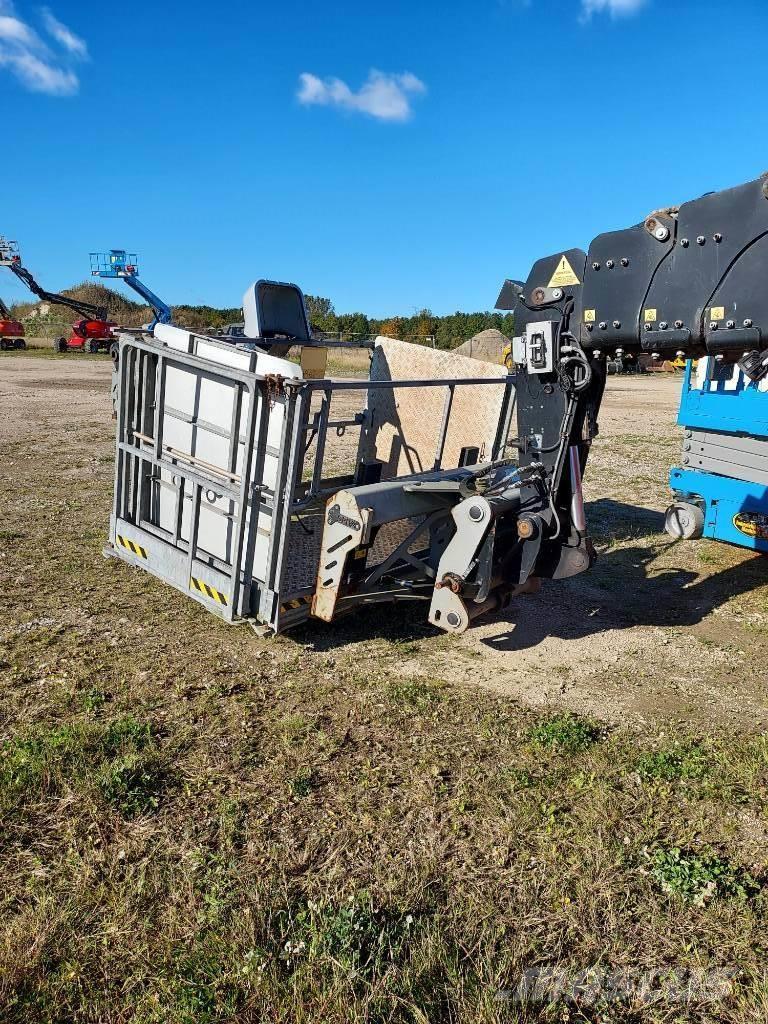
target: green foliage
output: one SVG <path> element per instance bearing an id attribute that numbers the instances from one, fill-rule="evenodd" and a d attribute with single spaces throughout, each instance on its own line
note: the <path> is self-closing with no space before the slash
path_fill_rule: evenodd
<path id="1" fill-rule="evenodd" d="M 90 712 L 96 712 L 103 708 L 106 702 L 107 698 L 106 694 L 97 687 L 90 687 L 81 697 L 81 701 L 83 709 Z"/>
<path id="2" fill-rule="evenodd" d="M 38 794 L 55 794 L 80 785 L 91 785 L 94 771 L 96 788 L 103 798 L 128 818 L 155 809 L 159 803 L 159 797 L 167 782 L 164 762 L 157 750 L 150 726 L 128 715 L 104 725 L 80 722 L 32 732 L 5 742 L 0 748 L 0 807 L 8 810 L 21 801 L 28 800 Z"/>
<path id="3" fill-rule="evenodd" d="M 600 738 L 600 727 L 594 722 L 567 713 L 553 716 L 540 722 L 530 730 L 529 738 L 535 745 L 545 748 L 553 748 L 570 754 L 586 750 Z"/>
<path id="4" fill-rule="evenodd" d="M 308 316 L 311 324 L 320 330 L 333 330 L 334 319 L 336 315 L 333 304 L 329 298 L 307 294 L 305 296 L 305 304 Z"/>
<path id="5" fill-rule="evenodd" d="M 101 284 L 90 281 L 86 281 L 76 286 L 63 290 L 61 294 L 70 298 L 99 307 L 107 308 L 107 317 L 125 326 L 139 326 L 146 321 L 150 310 L 141 303 L 130 300 L 119 292 Z M 51 304 L 49 313 L 40 315 L 40 303 L 33 301 L 13 305 L 14 315 L 27 322 L 28 329 L 51 323 L 70 323 L 78 318 L 78 314 L 67 306 Z"/>
<path id="6" fill-rule="evenodd" d="M 90 744 L 88 730 L 80 726 L 67 724 L 51 729 L 42 730 L 7 741 L 0 746 L 0 806 L 7 806 L 30 789 L 55 788 L 61 774 L 70 764 L 87 750 Z"/>
<path id="7" fill-rule="evenodd" d="M 229 945 L 213 934 L 206 934 L 195 942 L 192 948 L 179 954 L 173 978 L 173 992 L 172 1007 L 164 1007 L 162 1014 L 148 1019 L 159 1022 L 172 1019 L 179 1024 L 202 1024 L 230 1019 L 239 1007 L 241 1000 L 236 987 L 227 976 L 232 950 Z"/>
<path id="8" fill-rule="evenodd" d="M 388 968 L 405 958 L 416 924 L 415 915 L 386 908 L 377 908 L 365 893 L 341 903 L 310 901 L 298 910 L 277 914 L 277 924 L 281 931 L 280 944 L 283 963 L 290 970 L 305 962 L 319 968 L 340 968 L 345 973 L 366 981 L 382 976 Z"/>
<path id="9" fill-rule="evenodd" d="M 760 887 L 754 878 L 747 872 L 716 856 L 707 857 L 675 847 L 659 847 L 647 854 L 650 875 L 665 893 L 679 897 L 685 902 L 698 906 L 703 906 L 715 899 L 725 899 L 729 898 L 746 899 L 756 894 Z"/>
<path id="10" fill-rule="evenodd" d="M 191 330 L 210 331 L 218 330 L 229 324 L 242 322 L 243 316 L 242 308 L 236 307 L 219 309 L 208 305 L 194 306 L 184 304 L 171 307 L 172 311 L 174 324 Z M 147 316 L 151 315 L 147 310 Z"/>
<path id="11" fill-rule="evenodd" d="M 708 773 L 710 768 L 706 752 L 699 744 L 689 744 L 689 745 L 645 753 L 638 759 L 637 772 L 644 779 L 671 781 L 679 779 L 700 779 Z"/>
<path id="12" fill-rule="evenodd" d="M 308 796 L 315 786 L 315 777 L 314 772 L 308 769 L 302 769 L 297 774 L 289 783 L 290 790 L 293 795 L 300 798 Z"/>
<path id="13" fill-rule="evenodd" d="M 103 799 L 117 809 L 124 817 L 129 818 L 156 810 L 160 802 L 160 797 L 166 785 L 166 773 L 162 762 L 154 752 L 142 753 L 134 752 L 119 757 L 107 763 L 97 777 L 97 787 Z"/>
<path id="14" fill-rule="evenodd" d="M 140 722 L 132 716 L 125 717 L 115 720 L 106 727 L 102 742 L 105 752 L 109 755 L 124 753 L 131 750 L 142 750 L 154 743 L 151 726 L 145 722 Z"/>
<path id="15" fill-rule="evenodd" d="M 494 328 L 511 338 L 514 330 L 513 314 L 496 312 L 456 313 L 444 317 L 436 316 L 428 309 L 422 309 L 410 317 L 397 316 L 380 319 L 369 317 L 361 312 L 342 314 L 337 313 L 330 298 L 306 294 L 305 298 L 310 321 L 315 329 L 337 336 L 341 335 L 344 340 L 381 335 L 419 344 L 432 344 L 441 349 L 453 349 L 482 331 Z"/>

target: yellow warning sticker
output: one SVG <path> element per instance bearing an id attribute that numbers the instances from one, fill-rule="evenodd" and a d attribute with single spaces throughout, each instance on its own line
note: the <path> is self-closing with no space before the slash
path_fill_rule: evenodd
<path id="1" fill-rule="evenodd" d="M 644 311 L 644 319 L 645 323 L 655 323 L 657 320 L 657 308 L 646 308 Z"/>
<path id="2" fill-rule="evenodd" d="M 118 541 L 122 546 L 133 554 L 144 559 L 148 557 L 146 549 L 133 541 L 120 535 L 116 535 Z"/>
<path id="3" fill-rule="evenodd" d="M 596 319 L 596 309 L 584 309 L 584 323 L 594 323 Z"/>
<path id="4" fill-rule="evenodd" d="M 548 285 L 549 288 L 566 286 L 571 285 L 578 285 L 581 283 L 570 264 L 566 256 L 564 254 L 559 261 L 556 269 Z"/>
<path id="5" fill-rule="evenodd" d="M 710 312 L 711 314 L 711 320 L 721 320 L 725 318 L 725 307 L 720 306 L 718 307 L 712 307 Z"/>
<path id="6" fill-rule="evenodd" d="M 227 599 L 225 595 L 209 584 L 195 577 L 190 577 L 190 586 L 199 593 L 221 605 L 227 606 Z"/>

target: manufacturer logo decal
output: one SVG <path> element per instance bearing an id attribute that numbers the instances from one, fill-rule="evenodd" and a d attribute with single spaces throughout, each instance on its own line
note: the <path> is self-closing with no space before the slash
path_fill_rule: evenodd
<path id="1" fill-rule="evenodd" d="M 764 540 L 768 540 L 768 514 L 757 512 L 748 512 L 742 511 L 735 515 L 733 519 L 733 525 L 741 532 L 747 536 Z"/>

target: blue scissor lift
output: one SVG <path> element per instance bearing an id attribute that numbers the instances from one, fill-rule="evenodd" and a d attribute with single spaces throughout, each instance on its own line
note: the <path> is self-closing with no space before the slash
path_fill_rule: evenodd
<path id="1" fill-rule="evenodd" d="M 685 430 L 681 466 L 670 471 L 670 485 L 674 493 L 674 502 L 667 511 L 666 528 L 672 536 L 692 538 L 703 536 L 768 553 L 768 378 L 758 383 L 751 381 L 737 365 L 723 365 L 711 357 L 695 363 L 688 361 L 683 382 L 678 422 Z"/>

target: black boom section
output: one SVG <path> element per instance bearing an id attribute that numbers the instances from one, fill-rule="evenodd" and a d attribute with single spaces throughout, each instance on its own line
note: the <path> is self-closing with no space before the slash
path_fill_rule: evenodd
<path id="1" fill-rule="evenodd" d="M 703 196 L 680 207 L 659 211 L 632 228 L 600 235 L 592 242 L 586 261 L 579 332 L 575 332 L 584 347 L 610 352 L 617 348 L 667 355 L 680 352 L 690 356 L 728 354 L 737 357 L 746 350 L 763 347 L 768 333 L 768 290 L 764 285 L 768 241 L 768 177 L 764 177 L 738 187 Z"/>
<path id="2" fill-rule="evenodd" d="M 637 346 L 645 316 L 649 289 L 662 264 L 670 255 L 674 247 L 675 221 L 669 213 L 658 213 L 629 229 L 601 234 L 591 244 L 586 263 L 583 292 L 580 336 L 582 344 L 599 350 L 606 346 L 630 348 Z"/>
<path id="3" fill-rule="evenodd" d="M 570 306 L 573 311 L 570 316 L 571 324 L 578 323 L 580 317 L 582 284 L 587 253 L 580 249 L 572 249 L 537 260 L 534 264 L 515 308 L 515 334 L 523 334 L 526 324 L 546 319 L 558 319 Z M 507 282 L 499 298 L 509 295 L 505 290 Z"/>
<path id="4" fill-rule="evenodd" d="M 690 332 L 690 344 L 705 347 L 708 352 L 716 353 L 745 347 L 742 338 L 727 338 L 727 331 L 743 329 L 743 320 L 750 319 L 756 328 L 768 329 L 768 293 L 764 286 L 765 270 L 758 281 L 755 271 L 762 247 L 750 254 L 755 245 L 768 231 L 768 179 L 763 178 L 738 187 L 710 194 L 681 206 L 677 218 L 677 240 L 670 259 L 665 262 L 655 277 L 646 304 L 658 314 L 656 328 L 654 340 L 670 330 Z M 740 292 L 741 302 L 729 296 L 730 287 Z"/>
<path id="5" fill-rule="evenodd" d="M 515 335 L 524 335 L 528 325 L 546 320 L 555 320 L 561 330 L 573 329 L 579 318 L 581 307 L 581 296 L 586 254 L 583 250 L 572 249 L 537 260 L 534 264 L 515 309 Z M 537 375 L 528 373 L 524 368 L 518 368 L 516 396 L 519 437 L 525 441 L 519 458 L 522 466 L 538 461 L 552 462 L 555 450 L 561 436 L 562 421 L 567 407 L 567 397 L 558 384 L 556 374 Z M 531 447 L 531 439 L 535 440 L 536 447 Z"/>

